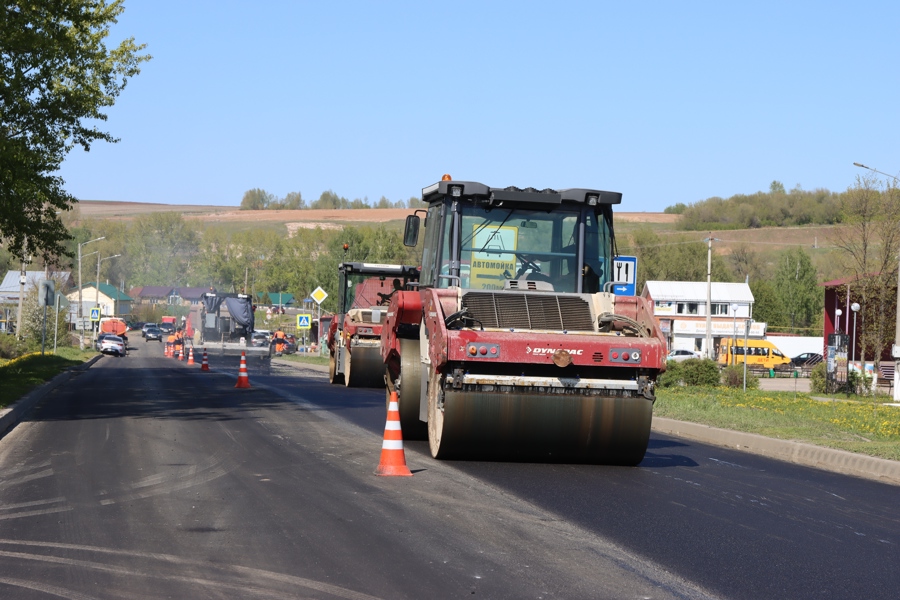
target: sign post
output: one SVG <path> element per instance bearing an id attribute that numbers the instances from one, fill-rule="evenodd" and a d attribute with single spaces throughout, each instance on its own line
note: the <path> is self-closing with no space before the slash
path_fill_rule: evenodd
<path id="1" fill-rule="evenodd" d="M 317 311 L 318 333 L 318 338 L 315 342 L 321 355 L 323 344 L 321 344 L 322 335 L 321 326 L 321 304 L 329 295 L 319 286 L 310 295 L 317 305 Z"/>
<path id="2" fill-rule="evenodd" d="M 610 274 L 610 282 L 612 282 L 613 292 L 616 296 L 636 296 L 636 278 L 637 258 L 633 256 L 618 256 L 613 261 L 613 268 Z"/>

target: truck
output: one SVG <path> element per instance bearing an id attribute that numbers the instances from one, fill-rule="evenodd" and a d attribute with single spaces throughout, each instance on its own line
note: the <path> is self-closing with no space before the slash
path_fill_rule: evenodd
<path id="1" fill-rule="evenodd" d="M 424 213 L 420 279 L 416 289 L 396 292 L 391 299 L 381 337 L 387 396 L 396 395 L 404 439 L 427 439 L 433 458 L 519 460 L 636 465 L 642 461 L 648 445 L 657 378 L 665 369 L 666 341 L 647 299 L 613 295 L 612 267 L 617 254 L 613 225 L 613 206 L 621 203 L 622 193 L 590 189 L 493 188 L 478 182 L 455 181 L 447 175 L 421 191 L 428 208 L 407 216 L 404 238 L 406 246 L 417 246 Z"/>
<path id="2" fill-rule="evenodd" d="M 128 328 L 126 323 L 123 319 L 115 317 L 105 317 L 100 319 L 99 324 L 99 333 L 113 334 L 122 337 L 127 340 L 126 333 Z"/>
<path id="3" fill-rule="evenodd" d="M 409 284 L 418 281 L 418 270 L 415 266 L 353 262 L 344 262 L 339 265 L 339 312 L 330 320 L 326 342 L 329 352 L 329 381 L 333 384 L 343 383 L 348 387 L 384 387 L 384 368 L 380 351 L 383 322 L 390 300 L 397 292 L 408 288 Z"/>

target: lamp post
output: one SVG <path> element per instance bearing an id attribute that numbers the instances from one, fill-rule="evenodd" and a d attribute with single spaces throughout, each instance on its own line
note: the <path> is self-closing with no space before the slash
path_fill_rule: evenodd
<path id="1" fill-rule="evenodd" d="M 857 318 L 857 314 L 860 308 L 859 303 L 854 302 L 850 307 L 853 313 L 853 335 L 852 342 L 851 361 L 856 361 L 855 352 L 856 336 Z M 860 374 L 864 376 L 864 364 Z"/>
<path id="2" fill-rule="evenodd" d="M 835 331 L 836 333 L 840 333 L 840 317 L 843 313 L 844 312 L 840 309 L 836 309 L 835 311 L 836 319 L 836 327 Z"/>
<path id="3" fill-rule="evenodd" d="M 744 352 L 743 359 L 744 357 L 743 368 L 743 389 L 744 393 L 746 392 L 747 370 L 747 354 L 748 336 L 749 330 L 753 322 L 754 322 L 752 318 L 747 318 L 745 321 L 745 327 Z"/>
<path id="4" fill-rule="evenodd" d="M 732 351 L 732 359 L 731 361 L 732 365 L 736 365 L 736 313 L 738 308 L 738 304 L 732 302 L 731 307 L 733 317 L 733 328 Z"/>
<path id="5" fill-rule="evenodd" d="M 895 333 L 895 340 L 892 348 L 891 355 L 894 360 L 894 373 L 893 396 L 894 403 L 900 401 L 900 268 L 898 268 L 898 274 L 897 297 L 895 307 L 896 316 Z M 854 161 L 853 165 L 891 178 L 896 182 L 900 182 L 899 178 Z"/>
<path id="6" fill-rule="evenodd" d="M 78 316 L 81 328 L 80 349 L 84 351 L 84 329 L 82 299 L 82 271 L 81 267 L 82 251 L 82 247 L 88 244 L 105 239 L 105 236 L 78 244 L 78 272 L 79 294 L 79 299 Z"/>
<path id="7" fill-rule="evenodd" d="M 720 240 L 713 238 L 710 231 L 710 236 L 704 240 L 708 243 L 707 286 L 706 309 L 706 335 L 705 340 L 707 357 L 711 359 L 715 359 L 712 348 L 711 315 L 711 264 L 712 242 Z"/>
<path id="8" fill-rule="evenodd" d="M 96 291 L 96 297 L 98 307 L 99 305 L 99 286 L 100 268 L 100 264 L 103 260 L 107 260 L 121 256 L 121 254 L 118 254 L 104 258 L 102 258 L 98 252 L 97 268 Z"/>

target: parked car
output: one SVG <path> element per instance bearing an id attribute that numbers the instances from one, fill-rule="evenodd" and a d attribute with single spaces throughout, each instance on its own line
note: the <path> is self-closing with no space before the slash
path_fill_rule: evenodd
<path id="1" fill-rule="evenodd" d="M 104 354 L 114 354 L 120 357 L 126 356 L 126 346 L 124 340 L 118 336 L 107 334 L 100 341 L 100 352 Z"/>
<path id="2" fill-rule="evenodd" d="M 269 345 L 269 340 L 267 336 L 264 332 L 259 331 L 255 331 L 252 335 L 251 340 L 251 346 L 256 347 L 265 347 Z"/>
<path id="3" fill-rule="evenodd" d="M 701 358 L 701 354 L 696 351 L 684 349 L 674 349 L 667 356 L 667 361 L 672 361 L 681 362 L 690 359 L 697 359 Z"/>
<path id="4" fill-rule="evenodd" d="M 145 342 L 153 340 L 161 342 L 164 334 L 159 328 L 155 327 L 150 327 L 144 331 Z"/>
<path id="5" fill-rule="evenodd" d="M 791 365 L 795 367 L 812 367 L 823 361 L 823 357 L 821 354 L 810 352 L 805 352 L 791 359 Z"/>

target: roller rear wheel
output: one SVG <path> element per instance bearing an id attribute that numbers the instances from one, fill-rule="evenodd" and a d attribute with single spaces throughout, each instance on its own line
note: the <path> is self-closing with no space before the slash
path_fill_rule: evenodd
<path id="1" fill-rule="evenodd" d="M 330 353 L 329 368 L 329 382 L 332 384 L 342 384 L 344 379 L 343 374 L 337 374 L 337 359 L 335 353 Z"/>

